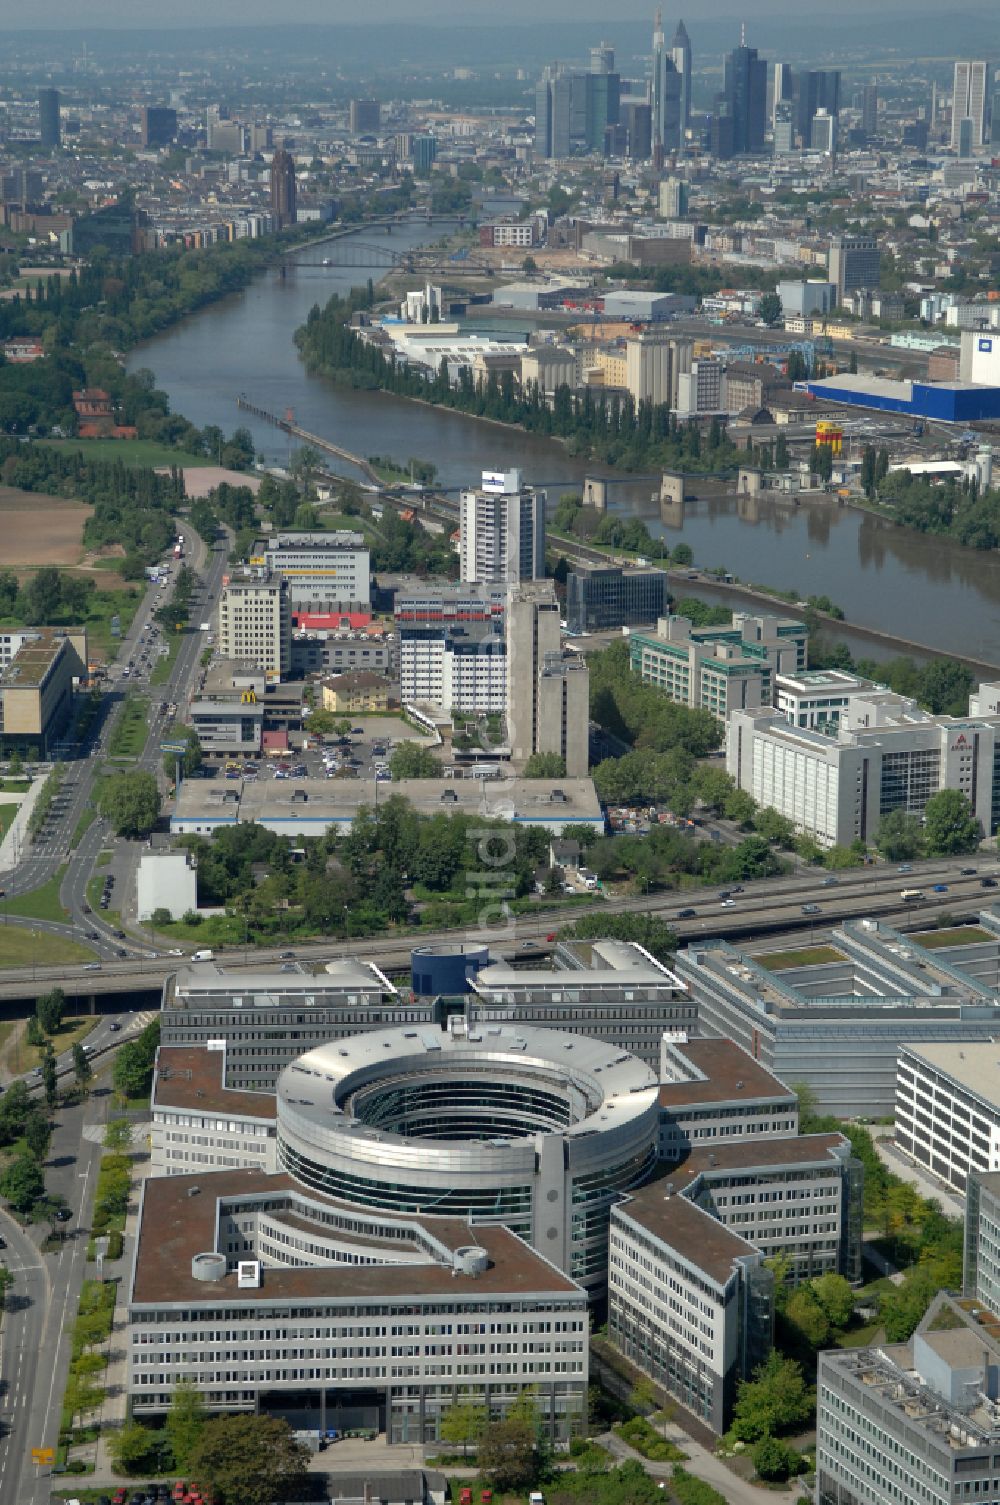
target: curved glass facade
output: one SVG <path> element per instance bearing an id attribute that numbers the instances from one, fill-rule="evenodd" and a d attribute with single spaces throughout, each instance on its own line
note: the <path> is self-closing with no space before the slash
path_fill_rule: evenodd
<path id="1" fill-rule="evenodd" d="M 530 1082 L 471 1076 L 460 1078 L 450 1077 L 415 1080 L 362 1090 L 351 1099 L 350 1108 L 361 1122 L 410 1138 L 485 1140 L 501 1137 L 522 1137 L 529 1133 L 559 1131 L 569 1126 L 573 1118 L 571 1105 L 563 1096 Z"/>

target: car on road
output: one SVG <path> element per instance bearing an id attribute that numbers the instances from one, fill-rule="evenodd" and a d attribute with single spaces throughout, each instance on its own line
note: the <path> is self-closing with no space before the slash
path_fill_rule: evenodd
<path id="1" fill-rule="evenodd" d="M 126 934 L 123 930 L 119 929 L 115 929 L 113 933 L 117 939 L 123 940 L 127 939 Z"/>
<path id="2" fill-rule="evenodd" d="M 7 1248 L 7 1244 L 6 1240 L 0 1237 L 0 1250 Z"/>
<path id="3" fill-rule="evenodd" d="M 727 908 L 736 907 L 736 901 L 731 898 L 720 900 L 720 907 Z"/>
<path id="4" fill-rule="evenodd" d="M 85 965 L 84 970 L 90 971 L 101 970 L 101 962 L 93 962 Z"/>
<path id="5" fill-rule="evenodd" d="M 115 954 L 120 958 L 127 958 L 128 954 L 127 949 L 119 947 L 116 950 Z"/>
<path id="6" fill-rule="evenodd" d="M 810 915 L 817 914 L 821 912 L 819 904 L 813 903 L 808 903 L 801 906 L 801 913 Z"/>
<path id="7" fill-rule="evenodd" d="M 983 888 L 997 888 L 997 880 L 990 877 L 985 877 L 980 880 L 980 886 Z"/>
<path id="8" fill-rule="evenodd" d="M 84 903 L 81 907 L 82 913 L 87 914 L 92 914 L 92 907 L 88 904 Z"/>
<path id="9" fill-rule="evenodd" d="M 291 950 L 287 950 L 280 953 L 279 960 L 287 960 L 295 958 L 295 952 Z"/>
<path id="10" fill-rule="evenodd" d="M 693 908 L 686 908 L 677 912 L 676 919 L 686 919 L 695 918 L 697 911 Z"/>
<path id="11" fill-rule="evenodd" d="M 73 1214 L 71 1209 L 67 1207 L 56 1208 L 55 1215 L 56 1220 L 63 1222 L 68 1221 L 72 1218 Z"/>
<path id="12" fill-rule="evenodd" d="M 960 870 L 960 876 L 972 876 L 976 875 L 977 869 L 973 867 L 965 867 Z"/>
<path id="13" fill-rule="evenodd" d="M 908 874 L 913 872 L 913 867 L 909 863 L 898 866 L 897 871 L 903 874 Z"/>
<path id="14" fill-rule="evenodd" d="M 948 893 L 948 886 L 945 884 L 936 884 L 932 886 L 932 892 L 939 893 Z"/>
<path id="15" fill-rule="evenodd" d="M 838 886 L 840 880 L 833 875 L 822 880 L 821 887 L 829 887 Z"/>
<path id="16" fill-rule="evenodd" d="M 112 1032 L 120 1032 L 122 1026 L 119 1021 L 112 1021 L 109 1025 L 109 1030 Z"/>

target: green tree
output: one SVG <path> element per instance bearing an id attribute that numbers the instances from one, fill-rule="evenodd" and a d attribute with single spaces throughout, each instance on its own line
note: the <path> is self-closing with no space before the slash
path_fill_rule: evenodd
<path id="1" fill-rule="evenodd" d="M 36 1012 L 39 1024 L 44 1032 L 50 1036 L 56 1034 L 60 1027 L 64 1015 L 66 1002 L 65 994 L 62 988 L 57 987 L 39 997 L 36 1004 Z"/>
<path id="2" fill-rule="evenodd" d="M 957 855 L 974 852 L 979 846 L 983 836 L 982 826 L 973 813 L 968 799 L 960 790 L 943 789 L 929 798 L 924 808 L 924 836 L 928 853 L 933 856 Z"/>
<path id="3" fill-rule="evenodd" d="M 658 960 L 667 961 L 676 951 L 678 942 L 677 935 L 661 917 L 646 913 L 629 913 L 608 916 L 590 915 L 583 917 L 561 932 L 566 938 L 589 939 L 609 939 L 638 942 Z"/>
<path id="4" fill-rule="evenodd" d="M 23 1217 L 28 1216 L 44 1194 L 44 1177 L 35 1159 L 26 1154 L 21 1154 L 12 1161 L 0 1177 L 0 1193 L 16 1213 Z"/>
<path id="5" fill-rule="evenodd" d="M 55 1055 L 50 1045 L 43 1056 L 42 1064 L 42 1079 L 45 1101 L 50 1108 L 54 1107 L 57 1099 L 57 1071 Z"/>
<path id="6" fill-rule="evenodd" d="M 171 911 L 164 907 L 157 907 L 152 912 L 149 918 L 149 924 L 152 930 L 161 930 L 166 926 L 172 923 L 173 917 Z"/>
<path id="7" fill-rule="evenodd" d="M 270 1505 L 274 1502 L 298 1497 L 309 1460 L 308 1450 L 296 1440 L 286 1420 L 267 1416 L 233 1415 L 212 1418 L 205 1422 L 200 1438 L 189 1459 L 188 1470 L 204 1491 L 208 1490 L 228 1501 L 239 1501 L 241 1505 Z"/>
<path id="8" fill-rule="evenodd" d="M 880 820 L 875 839 L 878 850 L 888 861 L 906 861 L 918 856 L 923 849 L 924 833 L 919 818 L 900 808 L 889 812 Z"/>
<path id="9" fill-rule="evenodd" d="M 72 1049 L 72 1059 L 74 1074 L 78 1085 L 83 1092 L 87 1091 L 93 1076 L 93 1071 L 87 1055 L 81 1043 L 75 1042 Z"/>
<path id="10" fill-rule="evenodd" d="M 133 838 L 144 838 L 154 829 L 160 814 L 160 796 L 155 776 L 146 770 L 136 770 L 106 779 L 99 792 L 97 803 L 101 814 L 111 821 L 117 835 Z"/>
<path id="11" fill-rule="evenodd" d="M 160 1433 L 133 1420 L 127 1418 L 120 1427 L 109 1433 L 108 1448 L 115 1471 L 127 1477 L 133 1477 L 151 1472 L 156 1454 Z"/>
<path id="12" fill-rule="evenodd" d="M 188 1380 L 180 1380 L 173 1390 L 164 1428 L 169 1438 L 176 1468 L 187 1469 L 203 1434 L 206 1418 L 204 1401 L 201 1393 L 195 1384 Z"/>
<path id="13" fill-rule="evenodd" d="M 41 1165 L 46 1158 L 51 1137 L 51 1125 L 47 1115 L 38 1107 L 29 1114 L 24 1124 L 23 1135 L 28 1150 L 35 1160 Z"/>
<path id="14" fill-rule="evenodd" d="M 63 1406 L 72 1419 L 83 1418 L 100 1407 L 105 1399 L 105 1389 L 95 1384 L 90 1376 L 77 1374 L 71 1371 L 67 1380 L 63 1398 Z"/>
<path id="15" fill-rule="evenodd" d="M 752 1459 L 758 1476 L 770 1482 L 782 1482 L 799 1473 L 800 1461 L 798 1453 L 781 1440 L 771 1436 L 763 1438 L 752 1450 Z"/>
<path id="16" fill-rule="evenodd" d="M 131 1147 L 131 1127 L 127 1119 L 117 1118 L 108 1120 L 103 1137 L 103 1144 L 105 1148 L 115 1152 L 122 1152 Z"/>
<path id="17" fill-rule="evenodd" d="M 504 1419 L 492 1422 L 484 1430 L 478 1446 L 478 1463 L 480 1471 L 484 1476 L 491 1478 L 500 1490 L 517 1490 L 525 1488 L 537 1478 L 539 1467 L 539 1453 L 536 1427 L 530 1418 L 513 1414 Z"/>
<path id="18" fill-rule="evenodd" d="M 755 829 L 759 835 L 769 842 L 789 848 L 793 847 L 795 836 L 795 830 L 793 822 L 772 807 L 766 807 L 757 811 L 753 821 Z"/>
<path id="19" fill-rule="evenodd" d="M 26 1040 L 28 1045 L 34 1047 L 40 1047 L 44 1045 L 46 1037 L 36 1014 L 28 1018 L 26 1026 Z"/>
<path id="20" fill-rule="evenodd" d="M 758 307 L 759 316 L 769 327 L 777 324 L 783 315 L 782 301 L 776 292 L 767 292 L 761 296 Z"/>
<path id="21" fill-rule="evenodd" d="M 552 752 L 537 752 L 530 755 L 525 764 L 523 777 L 531 779 L 549 779 L 565 777 L 566 773 L 565 761 L 562 755 Z"/>
<path id="22" fill-rule="evenodd" d="M 395 748 L 391 756 L 389 766 L 394 780 L 417 778 L 434 778 L 441 777 L 441 765 L 429 749 L 413 741 L 404 741 Z"/>
<path id="23" fill-rule="evenodd" d="M 827 1315 L 808 1284 L 797 1289 L 788 1297 L 785 1308 L 786 1320 L 793 1325 L 811 1347 L 818 1349 L 826 1343 L 830 1333 L 830 1323 Z"/>
<path id="24" fill-rule="evenodd" d="M 683 542 L 676 544 L 671 552 L 670 558 L 673 565 L 679 567 L 690 567 L 693 563 L 694 557 L 693 552 L 690 546 Z"/>
<path id="25" fill-rule="evenodd" d="M 731 1430 L 738 1440 L 754 1443 L 769 1435 L 795 1430 L 805 1424 L 812 1414 L 813 1403 L 799 1364 L 774 1350 L 766 1361 L 755 1370 L 752 1379 L 741 1381 L 737 1393 Z"/>
<path id="26" fill-rule="evenodd" d="M 855 1304 L 855 1295 L 848 1281 L 841 1275 L 830 1273 L 814 1278 L 810 1283 L 810 1288 L 833 1328 L 842 1329 L 848 1325 L 853 1316 Z"/>
<path id="27" fill-rule="evenodd" d="M 441 1418 L 440 1429 L 441 1440 L 453 1447 L 462 1446 L 463 1454 L 467 1456 L 469 1444 L 477 1445 L 489 1422 L 489 1413 L 485 1408 L 477 1405 L 470 1401 L 462 1401 L 450 1407 Z"/>

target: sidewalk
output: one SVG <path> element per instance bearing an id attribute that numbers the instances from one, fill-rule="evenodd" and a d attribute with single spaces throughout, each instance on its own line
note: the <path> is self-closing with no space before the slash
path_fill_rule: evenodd
<path id="1" fill-rule="evenodd" d="M 743 1479 L 700 1443 L 693 1440 L 676 1424 L 668 1423 L 662 1434 L 687 1454 L 687 1461 L 682 1465 L 688 1472 L 718 1490 L 728 1505 L 764 1505 L 764 1501 L 799 1496 L 804 1492 L 799 1480 L 790 1480 L 783 1489 L 776 1486 L 757 1486 Z M 653 1478 L 669 1480 L 675 1465 L 645 1459 L 614 1433 L 609 1431 L 595 1439 L 619 1461 L 636 1460 Z"/>
<path id="2" fill-rule="evenodd" d="M 883 1164 L 891 1171 L 913 1186 L 924 1198 L 937 1200 L 946 1216 L 964 1219 L 965 1208 L 962 1196 L 943 1184 L 925 1168 L 915 1164 L 899 1149 L 888 1130 L 880 1136 L 876 1129 L 872 1134 L 875 1150 Z"/>
<path id="3" fill-rule="evenodd" d="M 41 793 L 48 774 L 36 776 L 32 781 L 30 787 L 23 797 L 13 796 L 4 797 L 6 803 L 19 798 L 19 808 L 0 844 L 0 873 L 9 873 L 15 868 L 23 855 L 30 845 L 27 828 L 32 811 Z"/>

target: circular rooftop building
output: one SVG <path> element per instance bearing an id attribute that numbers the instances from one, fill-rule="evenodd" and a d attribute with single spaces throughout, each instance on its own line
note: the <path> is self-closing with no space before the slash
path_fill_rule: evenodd
<path id="1" fill-rule="evenodd" d="M 559 1031 L 504 1024 L 468 1025 L 456 1015 L 446 1028 L 394 1029 L 327 1043 L 311 1050 L 282 1071 L 277 1088 L 277 1143 L 279 1164 L 302 1185 L 341 1200 L 400 1213 L 419 1212 L 509 1226 L 553 1263 L 596 1294 L 606 1283 L 609 1208 L 618 1195 L 644 1182 L 655 1164 L 658 1110 L 657 1077 L 642 1061 L 607 1044 Z"/>

